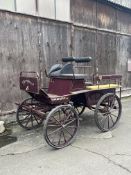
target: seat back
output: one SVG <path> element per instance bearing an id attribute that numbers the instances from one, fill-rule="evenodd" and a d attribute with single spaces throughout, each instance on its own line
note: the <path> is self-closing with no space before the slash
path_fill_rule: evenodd
<path id="1" fill-rule="evenodd" d="M 49 74 L 48 72 L 49 77 L 62 77 L 60 76 L 67 74 L 65 75 L 72 74 L 73 75 L 74 74 L 73 71 L 73 65 L 69 63 L 65 64 L 62 68 L 62 64 L 60 68 L 60 66 L 57 67 L 56 65 L 52 66 L 52 67 L 49 72 Z"/>
<path id="2" fill-rule="evenodd" d="M 50 69 L 48 73 L 49 78 L 53 73 L 62 69 L 62 65 L 60 64 L 57 64 L 53 65 Z"/>

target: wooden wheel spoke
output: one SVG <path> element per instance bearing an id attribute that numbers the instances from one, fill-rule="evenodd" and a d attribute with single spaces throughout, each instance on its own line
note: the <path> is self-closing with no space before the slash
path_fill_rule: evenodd
<path id="1" fill-rule="evenodd" d="M 115 103 L 113 101 L 110 108 L 113 109 L 115 105 Z"/>
<path id="2" fill-rule="evenodd" d="M 63 130 L 62 130 L 64 141 L 65 144 L 67 140 L 66 141 L 65 135 Z"/>
<path id="3" fill-rule="evenodd" d="M 48 127 L 58 127 L 59 126 L 60 128 L 60 125 L 56 125 L 55 123 L 55 125 L 51 124 L 49 124 Z"/>
<path id="4" fill-rule="evenodd" d="M 111 113 L 111 115 L 117 118 L 118 116 L 115 115 Z"/>
<path id="5" fill-rule="evenodd" d="M 27 127 L 27 125 L 28 125 L 30 120 L 32 119 L 30 117 L 27 121 L 25 126 Z"/>
<path id="6" fill-rule="evenodd" d="M 103 124 L 103 128 L 104 128 L 106 121 L 107 118 L 106 118 L 104 123 Z"/>
<path id="7" fill-rule="evenodd" d="M 107 117 L 106 118 L 102 118 L 100 121 L 101 124 L 103 120 L 104 121 Z"/>
<path id="8" fill-rule="evenodd" d="M 22 123 L 28 119 L 30 115 L 30 114 L 25 117 L 24 115 L 25 118 L 20 120 Z"/>
<path id="9" fill-rule="evenodd" d="M 63 128 L 72 138 L 73 136 L 64 126 Z"/>
<path id="10" fill-rule="evenodd" d="M 62 124 L 54 117 L 53 118 L 62 128 Z"/>
<path id="11" fill-rule="evenodd" d="M 77 120 L 75 119 L 72 120 L 64 125 L 65 127 L 74 122 L 75 121 Z"/>
<path id="12" fill-rule="evenodd" d="M 25 115 L 29 115 L 30 114 L 29 111 L 24 111 L 26 110 L 22 111 L 24 110 L 19 110 L 21 116 Z"/>
<path id="13" fill-rule="evenodd" d="M 59 121 L 61 121 L 60 109 L 58 112 L 59 117 Z"/>
<path id="14" fill-rule="evenodd" d="M 104 124 L 103 126 L 103 128 L 105 124 L 107 119 L 108 117 L 107 115 L 106 118 L 102 118 L 100 121 L 101 124 Z"/>
<path id="15" fill-rule="evenodd" d="M 62 133 L 62 130 L 60 133 L 59 142 L 58 140 L 58 145 L 60 145 Z"/>
<path id="16" fill-rule="evenodd" d="M 33 117 L 31 113 L 31 122 L 33 128 Z"/>
<path id="17" fill-rule="evenodd" d="M 107 103 L 108 107 L 110 104 L 110 99 L 111 98 L 107 97 L 108 98 Z"/>
<path id="18" fill-rule="evenodd" d="M 108 116 L 102 120 L 104 121 L 103 124 L 103 129 L 105 125 L 107 120 Z M 102 123 L 101 122 L 101 124 L 102 124 Z"/>
<path id="19" fill-rule="evenodd" d="M 104 108 L 105 107 L 101 107 L 101 105 L 98 110 L 103 110 Z"/>
<path id="20" fill-rule="evenodd" d="M 65 124 L 66 120 L 67 122 L 68 120 L 69 119 L 71 115 L 71 111 L 69 111 L 68 115 L 65 110 L 64 113 L 66 116 L 63 124 Z"/>
<path id="21" fill-rule="evenodd" d="M 116 99 L 114 97 L 113 100 L 111 104 L 111 107 L 109 108 L 113 108 L 115 104 Z"/>
<path id="22" fill-rule="evenodd" d="M 108 130 L 110 126 L 110 124 L 109 115 L 108 117 Z"/>
<path id="23" fill-rule="evenodd" d="M 103 116 L 106 116 L 110 114 L 109 110 L 108 112 L 102 113 Z"/>
<path id="24" fill-rule="evenodd" d="M 114 123 L 113 119 L 111 115 L 109 115 L 114 126 L 115 121 Z"/>
<path id="25" fill-rule="evenodd" d="M 54 143 L 55 137 L 53 137 L 52 142 L 53 143 Z"/>
<path id="26" fill-rule="evenodd" d="M 70 119 L 66 120 L 63 124 L 67 124 L 65 123 L 72 121 L 71 117 Z"/>
<path id="27" fill-rule="evenodd" d="M 38 125 L 39 123 L 39 122 L 36 116 L 34 114 L 34 118 L 36 121 Z"/>
<path id="28" fill-rule="evenodd" d="M 119 107 L 115 109 L 111 109 L 110 112 L 111 113 L 117 111 L 119 111 Z"/>
<path id="29" fill-rule="evenodd" d="M 65 119 L 63 124 L 64 124 L 69 121 L 71 120 L 72 116 L 73 115 L 67 115 L 69 116 Z"/>
<path id="30" fill-rule="evenodd" d="M 63 128 L 61 127 L 59 128 L 54 131 L 53 131 L 47 135 L 51 135 L 57 132 Z"/>
<path id="31" fill-rule="evenodd" d="M 73 126 L 68 125 L 70 126 L 67 126 L 67 128 L 72 128 L 76 129 L 78 127 L 71 125 Z"/>

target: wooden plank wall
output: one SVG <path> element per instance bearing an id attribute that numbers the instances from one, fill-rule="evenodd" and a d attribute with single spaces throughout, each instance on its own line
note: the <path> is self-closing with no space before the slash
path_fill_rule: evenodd
<path id="1" fill-rule="evenodd" d="M 40 21 L 40 32 L 41 36 L 40 47 L 41 52 L 40 59 L 40 69 L 42 81 L 41 83 L 45 85 L 47 88 L 48 84 L 48 78 L 45 77 L 45 72 L 42 70 L 45 69 L 48 71 L 50 67 L 54 64 L 59 63 L 61 63 L 61 58 L 64 57 L 71 55 L 71 26 L 67 24 L 62 23 L 58 23 L 51 21 Z"/>
<path id="2" fill-rule="evenodd" d="M 71 13 L 71 17 L 75 26 L 75 35 L 78 37 L 75 37 L 75 45 L 80 46 L 79 50 L 76 46 L 76 49 L 80 54 L 80 50 L 83 54 L 88 53 L 97 60 L 97 64 L 99 68 L 99 73 L 104 73 L 108 74 L 113 73 L 119 73 L 123 74 L 123 82 L 122 82 L 124 87 L 131 87 L 131 73 L 127 71 L 127 64 L 131 57 L 131 12 L 122 11 L 105 4 L 100 3 L 94 0 L 71 0 L 71 7 L 72 9 Z M 83 30 L 82 35 L 78 34 Z M 94 39 L 91 38 L 93 32 Z M 79 25 L 79 31 L 77 29 Z M 83 40 L 81 39 L 83 34 Z M 90 44 L 92 48 L 90 50 Z M 86 46 L 86 52 L 84 48 L 85 48 Z M 83 41 L 86 40 L 86 43 Z"/>
<path id="3" fill-rule="evenodd" d="M 12 15 L 14 14 L 0 12 L 0 97 L 1 95 L 0 102 L 0 110 L 2 111 L 14 109 L 16 107 L 14 103 L 17 101 L 21 98 L 21 93 L 19 89 L 19 76 L 20 71 L 28 71 L 33 70 L 38 71 L 39 69 L 39 52 L 37 46 L 37 39 L 38 41 L 37 32 L 37 23 L 35 19 L 22 16 Z"/>
<path id="4" fill-rule="evenodd" d="M 16 108 L 15 103 L 16 101 L 20 101 L 26 97 L 26 93 L 19 91 L 19 75 L 20 71 L 38 71 L 41 76 L 43 86 L 48 86 L 48 81 L 43 70 L 51 68 L 49 67 L 57 62 L 61 62 L 61 58 L 65 56 L 92 56 L 94 59 L 91 65 L 93 66 L 92 71 L 96 70 L 97 64 L 99 68 L 99 73 L 103 73 L 107 74 L 114 73 L 123 73 L 123 87 L 131 87 L 131 73 L 127 71 L 127 64 L 128 60 L 131 60 L 131 13 L 124 12 L 107 5 L 99 3 L 94 0 L 71 0 L 71 18 L 72 22 L 70 23 L 63 22 L 18 14 L 8 12 L 0 11 L 0 97 L 0 112 L 10 110 Z"/>

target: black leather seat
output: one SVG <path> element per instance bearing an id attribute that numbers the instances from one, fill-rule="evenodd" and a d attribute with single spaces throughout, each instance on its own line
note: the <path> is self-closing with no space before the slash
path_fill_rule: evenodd
<path id="1" fill-rule="evenodd" d="M 48 74 L 49 76 L 50 77 L 54 77 L 66 79 L 84 79 L 86 76 L 83 74 L 74 74 L 73 65 L 69 63 L 66 64 L 62 67 L 61 67 L 58 65 L 56 65 L 52 66 Z"/>
<path id="2" fill-rule="evenodd" d="M 63 66 L 60 64 L 56 64 L 54 65 L 50 68 L 50 69 L 48 73 L 49 78 L 50 77 L 56 72 L 60 71 L 61 70 Z"/>

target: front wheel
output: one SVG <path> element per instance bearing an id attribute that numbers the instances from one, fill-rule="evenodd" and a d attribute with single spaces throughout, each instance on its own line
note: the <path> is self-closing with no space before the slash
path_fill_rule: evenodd
<path id="1" fill-rule="evenodd" d="M 96 106 L 95 113 L 94 111 L 94 116 L 96 124 L 100 130 L 104 132 L 108 131 L 113 128 L 114 128 L 115 124 L 116 125 L 120 118 L 121 117 L 122 107 L 120 99 L 117 95 L 112 93 L 108 93 L 108 94 L 103 95 L 98 102 Z"/>
<path id="2" fill-rule="evenodd" d="M 79 123 L 79 118 L 77 113 L 72 106 L 68 105 L 60 105 L 55 108 L 49 113 L 45 122 L 44 129 L 44 137 L 47 143 L 52 147 L 56 149 L 64 148 L 65 147 L 69 145 L 73 140 L 76 135 L 78 129 Z"/>

